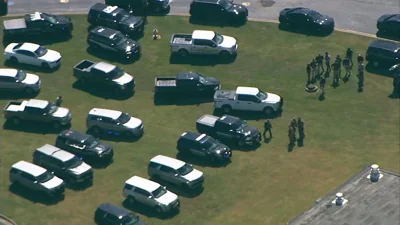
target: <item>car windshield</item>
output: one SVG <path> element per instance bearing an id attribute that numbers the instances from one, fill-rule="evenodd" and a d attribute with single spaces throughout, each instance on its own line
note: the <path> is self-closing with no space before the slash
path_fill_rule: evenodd
<path id="1" fill-rule="evenodd" d="M 99 143 L 99 141 L 95 138 L 92 136 L 88 136 L 88 138 L 83 142 L 88 146 L 90 147 L 88 148 L 92 148 L 98 145 Z"/>
<path id="2" fill-rule="evenodd" d="M 238 131 L 240 131 L 244 129 L 244 128 L 248 126 L 246 122 L 242 120 L 237 120 L 236 122 L 232 124 L 233 128 Z"/>
<path id="3" fill-rule="evenodd" d="M 128 122 L 131 118 L 127 113 L 122 113 L 117 119 L 117 121 L 121 123 L 122 124 L 124 124 Z"/>
<path id="4" fill-rule="evenodd" d="M 156 189 L 156 190 L 152 192 L 152 194 L 155 198 L 159 198 L 168 192 L 167 191 L 167 190 L 161 186 L 160 187 Z"/>
<path id="5" fill-rule="evenodd" d="M 260 90 L 257 94 L 256 96 L 260 99 L 263 100 L 267 99 L 268 95 L 268 94 Z"/>
<path id="6" fill-rule="evenodd" d="M 223 36 L 217 33 L 215 33 L 215 35 L 213 39 L 212 39 L 215 43 L 219 45 L 220 44 L 222 43 L 224 39 Z"/>
<path id="7" fill-rule="evenodd" d="M 121 21 L 125 20 L 130 17 L 130 14 L 125 11 L 126 10 L 121 9 L 118 13 L 117 11 L 116 18 L 118 21 Z"/>
<path id="8" fill-rule="evenodd" d="M 185 175 L 193 171 L 193 167 L 192 166 L 188 164 L 184 164 L 182 167 L 177 170 L 178 174 L 181 175 Z"/>
<path id="9" fill-rule="evenodd" d="M 35 54 L 39 57 L 41 57 L 45 55 L 48 51 L 45 47 L 41 46 L 39 46 L 39 47 L 35 52 Z"/>
<path id="10" fill-rule="evenodd" d="M 203 84 L 207 82 L 205 78 L 200 74 L 198 74 L 198 76 L 199 82 Z"/>
<path id="11" fill-rule="evenodd" d="M 16 78 L 18 81 L 22 81 L 25 80 L 26 76 L 26 73 L 25 72 L 20 70 L 20 71 L 17 72 Z"/>
<path id="12" fill-rule="evenodd" d="M 116 68 L 114 69 L 107 74 L 108 78 L 113 79 L 117 79 L 124 75 L 125 74 L 124 70 L 118 67 L 114 67 Z"/>
<path id="13" fill-rule="evenodd" d="M 54 175 L 51 173 L 47 171 L 45 172 L 44 173 L 40 175 L 36 178 L 38 182 L 43 183 L 44 183 L 52 179 L 53 177 L 54 179 Z"/>
<path id="14" fill-rule="evenodd" d="M 74 168 L 79 166 L 83 163 L 82 162 L 77 156 L 74 156 L 73 158 L 65 162 L 65 167 L 68 168 Z"/>
<path id="15" fill-rule="evenodd" d="M 221 5 L 224 9 L 228 10 L 233 7 L 233 5 L 230 1 L 226 0 L 220 0 Z"/>
<path id="16" fill-rule="evenodd" d="M 211 150 L 215 149 L 218 145 L 220 143 L 216 140 L 208 136 L 206 136 L 199 141 L 207 148 Z"/>
<path id="17" fill-rule="evenodd" d="M 113 42 L 113 43 L 118 45 L 122 43 L 127 41 L 127 37 L 125 36 L 121 33 L 116 33 L 112 35 L 111 34 L 110 38 Z"/>
<path id="18" fill-rule="evenodd" d="M 44 111 L 50 114 L 52 114 L 57 111 L 58 107 L 59 106 L 54 105 L 56 104 L 50 103 L 45 107 Z"/>
<path id="19" fill-rule="evenodd" d="M 49 14 L 43 13 L 41 14 L 43 18 L 51 23 L 56 24 L 57 22 L 57 18 L 56 20 L 55 16 Z"/>
<path id="20" fill-rule="evenodd" d="M 315 20 L 319 19 L 322 15 L 319 13 L 315 11 L 310 11 L 308 14 L 311 18 Z"/>
<path id="21" fill-rule="evenodd" d="M 132 215 L 127 216 L 123 217 L 121 221 L 121 225 L 132 225 L 136 224 L 139 220 L 137 219 L 139 218 Z"/>

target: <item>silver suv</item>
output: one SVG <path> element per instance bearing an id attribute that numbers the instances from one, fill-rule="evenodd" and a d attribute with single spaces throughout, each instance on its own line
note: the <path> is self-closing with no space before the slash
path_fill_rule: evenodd
<path id="1" fill-rule="evenodd" d="M 185 190 L 197 190 L 203 188 L 204 180 L 204 176 L 202 172 L 193 168 L 193 166 L 184 162 L 180 160 L 165 156 L 161 155 L 157 155 L 151 159 L 148 168 L 148 172 L 149 176 L 156 180 L 162 180 L 167 182 L 178 186 Z"/>
<path id="2" fill-rule="evenodd" d="M 59 178 L 52 173 L 41 167 L 31 163 L 24 161 L 20 161 L 12 165 L 10 172 L 9 179 L 12 184 L 17 184 L 32 190 L 32 191 L 36 191 L 44 194 L 50 197 L 62 196 L 64 195 L 65 185 L 62 179 Z"/>
<path id="3" fill-rule="evenodd" d="M 89 113 L 87 117 L 86 123 L 88 131 L 89 131 L 95 135 L 97 135 L 101 133 L 105 133 L 118 136 L 122 135 L 129 138 L 140 137 L 144 132 L 144 128 L 142 120 L 131 116 L 126 113 L 114 110 L 97 108 L 93 108 Z"/>
<path id="4" fill-rule="evenodd" d="M 141 177 L 133 176 L 125 182 L 125 185 L 123 189 L 123 195 L 127 200 L 129 204 L 139 203 L 154 209 L 158 213 L 162 213 L 174 211 L 174 210 L 179 211 L 180 206 L 180 202 L 177 195 L 169 191 L 164 187 L 157 183 Z"/>
<path id="5" fill-rule="evenodd" d="M 25 92 L 24 93 L 28 95 L 32 95 L 37 93 L 40 91 L 41 83 L 39 76 L 33 74 L 25 73 L 24 71 L 15 69 L 0 69 L 0 91 Z"/>

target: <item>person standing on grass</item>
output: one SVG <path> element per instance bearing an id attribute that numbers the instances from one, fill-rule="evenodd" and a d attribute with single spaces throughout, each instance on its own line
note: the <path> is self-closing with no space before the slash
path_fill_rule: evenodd
<path id="1" fill-rule="evenodd" d="M 268 139 L 266 137 L 266 133 L 269 132 L 269 138 L 272 138 L 272 123 L 271 125 L 270 120 L 266 120 L 264 124 L 264 130 L 263 135 L 264 139 Z"/>
<path id="2" fill-rule="evenodd" d="M 351 61 L 347 56 L 343 61 L 343 66 L 345 70 L 345 75 L 343 79 L 345 81 L 346 81 L 350 78 L 351 74 Z"/>
<path id="3" fill-rule="evenodd" d="M 360 63 L 358 69 L 358 78 L 359 80 L 358 85 L 358 89 L 361 93 L 363 91 L 364 81 L 364 72 L 365 66 L 364 68 L 364 63 Z"/>
<path id="4" fill-rule="evenodd" d="M 316 59 L 312 59 L 311 64 L 311 83 L 314 83 L 315 82 L 316 72 L 317 65 L 315 64 L 317 64 L 315 60 Z"/>
<path id="5" fill-rule="evenodd" d="M 352 69 L 353 65 L 353 59 L 352 61 L 353 57 L 352 59 L 353 55 L 353 50 L 350 48 L 348 48 L 346 52 L 346 57 L 349 59 L 350 63 L 350 69 Z"/>
<path id="6" fill-rule="evenodd" d="M 298 119 L 299 138 L 299 142 L 303 143 L 303 141 L 305 137 L 304 123 L 303 120 L 301 120 L 300 116 Z"/>
<path id="7" fill-rule="evenodd" d="M 361 53 L 359 53 L 357 59 L 358 64 L 362 63 L 364 60 L 364 59 Z"/>
<path id="8" fill-rule="evenodd" d="M 340 79 L 339 72 L 340 68 L 339 64 L 340 65 L 338 61 L 336 61 L 332 64 L 333 70 L 333 77 L 332 86 L 338 86 L 339 84 L 339 77 Z"/>
<path id="9" fill-rule="evenodd" d="M 338 71 L 338 76 L 340 80 L 341 78 L 341 68 L 342 60 L 340 56 L 338 54 L 336 57 L 336 60 L 335 60 L 337 63 L 338 68 L 339 66 Z"/>
<path id="10" fill-rule="evenodd" d="M 328 52 L 325 52 L 325 60 L 326 68 L 328 76 L 329 78 L 329 74 L 331 71 L 331 57 Z"/>
<path id="11" fill-rule="evenodd" d="M 62 96 L 58 96 L 55 103 L 56 105 L 56 106 L 60 107 L 62 103 Z"/>
<path id="12" fill-rule="evenodd" d="M 317 68 L 317 80 L 320 76 L 324 71 L 323 63 L 324 57 L 320 54 L 318 54 L 317 58 L 316 56 Z"/>
<path id="13" fill-rule="evenodd" d="M 293 129 L 295 133 L 296 132 L 297 124 L 296 118 L 293 118 L 290 124 L 290 125 Z"/>
<path id="14" fill-rule="evenodd" d="M 321 76 L 320 81 L 320 88 L 322 92 L 322 94 L 325 94 L 325 88 L 326 80 L 325 76 Z"/>
<path id="15" fill-rule="evenodd" d="M 307 79 L 307 84 L 310 84 L 311 80 L 311 66 L 309 62 L 306 67 L 307 74 L 308 80 Z"/>
<path id="16" fill-rule="evenodd" d="M 289 125 L 288 130 L 289 146 L 293 146 L 295 145 L 296 137 L 295 132 L 292 126 L 290 126 Z"/>

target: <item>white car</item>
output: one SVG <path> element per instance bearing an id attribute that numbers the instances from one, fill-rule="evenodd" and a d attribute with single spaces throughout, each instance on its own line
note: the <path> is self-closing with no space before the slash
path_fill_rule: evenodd
<path id="1" fill-rule="evenodd" d="M 5 59 L 13 63 L 18 63 L 25 64 L 42 67 L 46 69 L 55 68 L 59 66 L 61 62 L 61 55 L 58 51 L 51 50 L 37 44 L 31 43 L 10 43 L 5 49 Z"/>
<path id="2" fill-rule="evenodd" d="M 1 91 L 23 92 L 29 95 L 31 95 L 40 91 L 41 83 L 40 77 L 34 74 L 26 73 L 24 71 L 15 69 L 9 69 L 3 68 L 5 69 L 0 69 L 0 91 Z"/>

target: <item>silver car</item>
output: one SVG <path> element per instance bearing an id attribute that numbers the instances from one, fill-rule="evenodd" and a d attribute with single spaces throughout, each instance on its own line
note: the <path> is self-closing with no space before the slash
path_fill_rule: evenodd
<path id="1" fill-rule="evenodd" d="M 0 91 L 25 92 L 24 93 L 28 95 L 32 95 L 37 93 L 40 91 L 41 83 L 40 77 L 34 74 L 26 73 L 24 71 L 15 69 L 0 69 Z"/>

